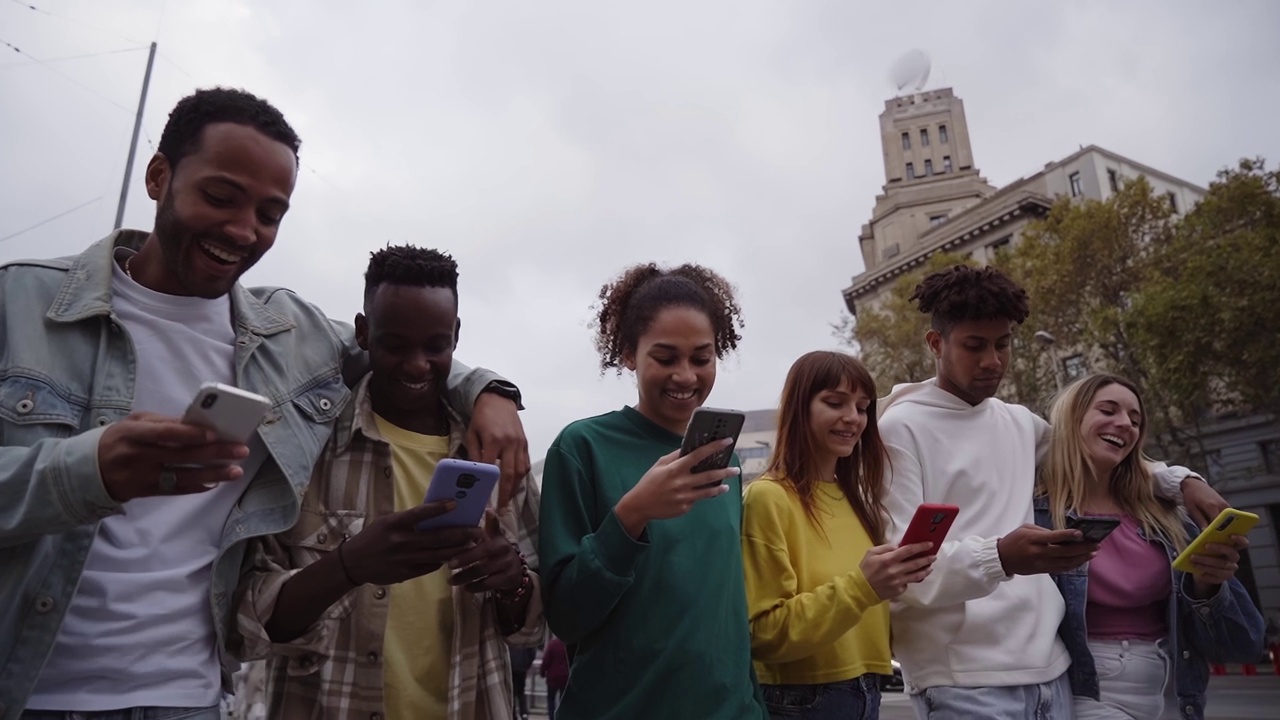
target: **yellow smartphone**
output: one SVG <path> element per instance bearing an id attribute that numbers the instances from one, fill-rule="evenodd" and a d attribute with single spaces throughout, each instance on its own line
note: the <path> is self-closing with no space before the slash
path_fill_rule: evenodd
<path id="1" fill-rule="evenodd" d="M 1173 568 L 1192 574 L 1196 569 L 1190 560 L 1192 555 L 1201 554 L 1207 544 L 1214 543 L 1229 545 L 1231 535 L 1245 535 L 1260 521 L 1258 516 L 1248 512 L 1227 508 L 1186 547 L 1171 564 Z"/>

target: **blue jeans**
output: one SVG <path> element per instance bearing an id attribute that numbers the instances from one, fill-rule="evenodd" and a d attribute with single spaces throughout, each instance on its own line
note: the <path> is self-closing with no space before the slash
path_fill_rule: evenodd
<path id="1" fill-rule="evenodd" d="M 107 711 L 91 711 L 87 712 L 71 711 L 27 710 L 21 716 L 21 720 L 222 720 L 222 713 L 219 706 L 204 708 L 184 708 L 150 707 L 131 708 Z"/>
<path id="2" fill-rule="evenodd" d="M 1065 673 L 1059 678 L 1044 684 L 1001 687 L 957 687 L 937 686 L 926 689 L 923 693 L 911 696 L 918 718 L 922 720 L 1074 720 L 1073 698 L 1068 677 Z"/>
<path id="3" fill-rule="evenodd" d="M 795 684 L 761 685 L 762 693 L 772 720 L 878 720 L 880 703 L 880 675 L 867 674 L 850 680 L 821 684 Z"/>

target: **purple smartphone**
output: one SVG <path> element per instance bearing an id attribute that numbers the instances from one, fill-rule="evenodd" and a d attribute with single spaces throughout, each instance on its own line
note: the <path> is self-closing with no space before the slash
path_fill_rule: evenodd
<path id="1" fill-rule="evenodd" d="M 422 521 L 415 526 L 418 531 L 459 527 L 475 527 L 480 524 L 494 488 L 499 480 L 500 469 L 495 465 L 448 458 L 439 462 L 432 477 L 424 502 L 454 500 L 457 504 L 453 510 L 441 516 Z"/>

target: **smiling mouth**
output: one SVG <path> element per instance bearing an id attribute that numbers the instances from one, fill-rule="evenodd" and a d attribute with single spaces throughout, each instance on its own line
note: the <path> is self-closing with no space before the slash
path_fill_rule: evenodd
<path id="1" fill-rule="evenodd" d="M 669 390 L 665 390 L 664 395 L 670 399 L 681 402 L 683 402 L 694 399 L 696 396 L 696 390 L 681 391 Z"/>
<path id="2" fill-rule="evenodd" d="M 412 391 L 419 392 L 427 389 L 431 387 L 432 381 L 429 379 L 422 381 L 413 383 L 402 380 L 396 380 L 399 384 Z"/>
<path id="3" fill-rule="evenodd" d="M 244 259 L 245 255 L 230 252 L 220 247 L 204 241 L 198 241 L 198 245 L 205 254 L 216 262 L 225 265 L 233 265 L 238 263 Z"/>
<path id="4" fill-rule="evenodd" d="M 849 441 L 853 441 L 856 437 L 855 433 L 851 431 L 831 431 L 831 434 L 843 440 Z"/>
<path id="5" fill-rule="evenodd" d="M 1115 447 L 1122 449 L 1125 447 L 1125 442 L 1117 436 L 1108 434 L 1098 436 L 1104 441 Z"/>

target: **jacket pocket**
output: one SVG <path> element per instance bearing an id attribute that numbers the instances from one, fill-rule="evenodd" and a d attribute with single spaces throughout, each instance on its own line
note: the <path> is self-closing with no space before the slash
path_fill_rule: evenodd
<path id="1" fill-rule="evenodd" d="M 31 446 L 41 439 L 69 437 L 77 431 L 87 406 L 85 401 L 76 399 L 61 391 L 57 386 L 33 373 L 9 374 L 0 381 L 0 444 L 11 446 Z"/>

